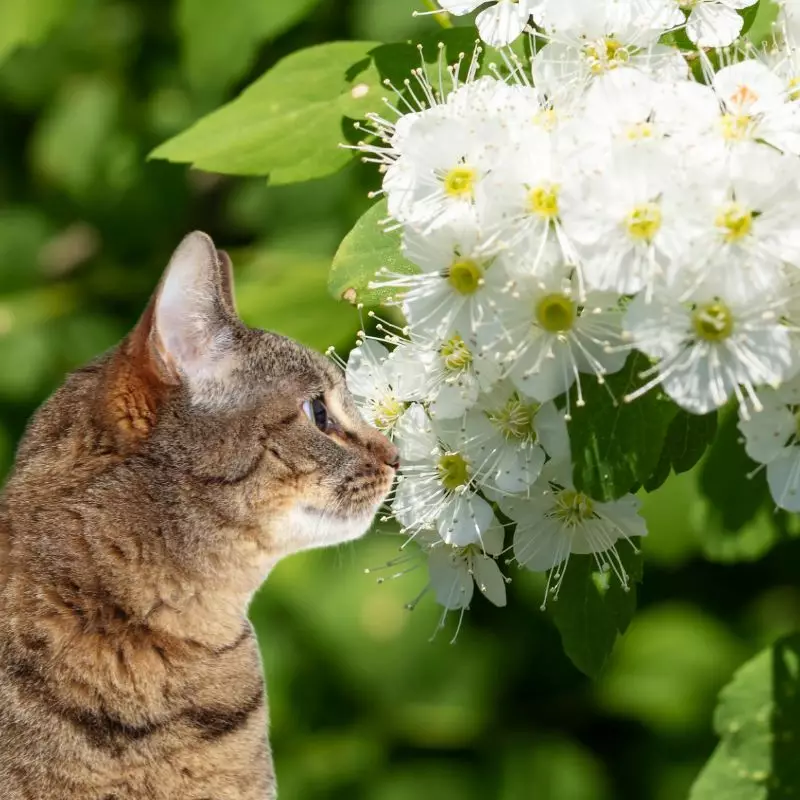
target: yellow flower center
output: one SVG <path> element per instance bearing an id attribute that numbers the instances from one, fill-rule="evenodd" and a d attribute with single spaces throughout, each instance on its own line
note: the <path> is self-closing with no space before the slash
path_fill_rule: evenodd
<path id="1" fill-rule="evenodd" d="M 551 220 L 558 216 L 559 212 L 558 196 L 559 188 L 557 185 L 539 186 L 529 191 L 528 207 L 531 213 L 540 218 L 547 220 Z"/>
<path id="2" fill-rule="evenodd" d="M 437 469 L 440 482 L 448 491 L 454 491 L 460 487 L 467 485 L 470 481 L 470 472 L 469 465 L 464 457 L 460 453 L 451 452 L 441 456 L 437 465 Z"/>
<path id="3" fill-rule="evenodd" d="M 591 498 L 580 492 L 570 489 L 564 489 L 556 494 L 556 507 L 553 515 L 566 526 L 573 527 L 596 516 Z"/>
<path id="4" fill-rule="evenodd" d="M 482 284 L 483 274 L 483 270 L 479 264 L 473 260 L 467 259 L 457 261 L 450 265 L 448 272 L 448 280 L 451 286 L 459 293 L 463 295 L 470 295 L 475 293 Z"/>
<path id="5" fill-rule="evenodd" d="M 503 407 L 487 414 L 490 421 L 502 434 L 506 440 L 517 440 L 527 442 L 534 442 L 538 439 L 533 422 L 541 405 L 534 403 L 525 403 L 515 395 L 508 400 Z"/>
<path id="6" fill-rule="evenodd" d="M 753 217 L 753 213 L 749 210 L 737 203 L 729 203 L 720 210 L 715 220 L 715 225 L 722 230 L 724 240 L 729 243 L 738 242 L 749 234 L 752 229 Z"/>
<path id="7" fill-rule="evenodd" d="M 691 316 L 695 332 L 700 339 L 711 342 L 721 342 L 728 338 L 733 332 L 734 322 L 732 313 L 726 305 L 719 300 L 696 308 Z"/>
<path id="8" fill-rule="evenodd" d="M 557 112 L 553 109 L 545 109 L 536 113 L 533 119 L 534 124 L 542 128 L 547 131 L 551 131 L 555 128 L 558 121 Z"/>
<path id="9" fill-rule="evenodd" d="M 597 76 L 608 70 L 614 69 L 627 63 L 630 58 L 630 53 L 626 47 L 612 37 L 608 37 L 586 44 L 583 49 L 590 71 Z"/>
<path id="10" fill-rule="evenodd" d="M 551 333 L 559 333 L 568 331 L 572 328 L 577 317 L 577 308 L 571 298 L 563 294 L 554 293 L 545 296 L 538 302 L 535 308 L 535 314 L 536 320 L 540 327 Z"/>
<path id="11" fill-rule="evenodd" d="M 653 138 L 654 129 L 652 123 L 646 121 L 642 122 L 636 123 L 628 127 L 625 134 L 628 139 L 633 141 L 638 140 Z"/>
<path id="12" fill-rule="evenodd" d="M 723 115 L 721 119 L 722 133 L 723 137 L 729 141 L 738 141 L 749 138 L 754 127 L 753 118 L 747 114 L 732 114 L 728 113 Z"/>
<path id="13" fill-rule="evenodd" d="M 659 205 L 655 203 L 644 203 L 633 208 L 628 215 L 626 222 L 626 229 L 630 237 L 636 241 L 649 243 L 659 231 L 662 223 L 662 214 Z"/>
<path id="14" fill-rule="evenodd" d="M 375 403 L 373 407 L 373 413 L 374 425 L 380 430 L 385 433 L 390 431 L 403 413 L 405 409 L 405 404 L 392 395 L 387 395 Z"/>
<path id="15" fill-rule="evenodd" d="M 794 101 L 800 99 L 800 76 L 795 76 L 788 81 L 787 88 L 788 101 Z"/>
<path id="16" fill-rule="evenodd" d="M 464 341 L 459 335 L 455 335 L 442 345 L 439 351 L 444 360 L 445 368 L 450 371 L 462 371 L 468 367 L 472 362 L 473 358 L 472 354 L 466 345 Z"/>
<path id="17" fill-rule="evenodd" d="M 474 195 L 474 187 L 477 177 L 477 173 L 475 169 L 466 165 L 460 165 L 449 170 L 444 177 L 444 190 L 447 195 L 454 198 L 471 199 Z"/>

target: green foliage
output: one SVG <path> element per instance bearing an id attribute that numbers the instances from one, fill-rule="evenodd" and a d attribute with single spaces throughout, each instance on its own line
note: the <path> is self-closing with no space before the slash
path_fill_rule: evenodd
<path id="1" fill-rule="evenodd" d="M 730 534 L 736 534 L 755 518 L 760 509 L 768 502 L 769 494 L 763 469 L 757 471 L 757 465 L 746 454 L 737 425 L 738 420 L 736 410 L 729 410 L 724 416 L 717 436 L 704 463 L 700 479 L 701 490 L 711 503 L 715 514 L 719 516 L 721 530 Z"/>
<path id="2" fill-rule="evenodd" d="M 743 666 L 720 695 L 720 701 L 715 717 L 715 728 L 722 740 L 692 789 L 690 800 L 767 800 L 788 800 L 796 797 L 800 780 L 800 648 L 800 635 L 793 635 L 780 640 Z"/>
<path id="3" fill-rule="evenodd" d="M 230 87 L 251 64 L 261 42 L 275 38 L 301 20 L 313 10 L 320 0 L 293 0 L 289 2 L 266 2 L 262 0 L 231 0 L 219 3 L 210 3 L 205 0 L 180 0 L 177 6 L 177 25 L 182 41 L 184 69 L 189 80 L 198 92 L 214 95 Z"/>
<path id="4" fill-rule="evenodd" d="M 758 4 L 753 6 L 752 17 L 748 31 L 748 35 L 752 42 L 757 45 L 768 42 L 771 39 L 773 31 L 773 25 L 777 19 L 779 8 L 777 4 L 774 0 L 761 0 Z M 745 17 L 745 27 L 748 23 L 747 17 Z"/>
<path id="5" fill-rule="evenodd" d="M 756 2 L 749 6 L 740 10 L 739 13 L 743 20 L 742 35 L 746 34 L 750 31 L 761 11 L 761 6 L 773 5 L 762 0 L 757 0 Z"/>
<path id="6" fill-rule="evenodd" d="M 204 170 L 236 175 L 270 175 L 273 185 L 321 177 L 336 171 L 351 159 L 349 152 L 337 148 L 343 137 L 343 117 L 358 119 L 380 106 L 383 93 L 379 75 L 368 54 L 377 44 L 372 42 L 334 42 L 304 49 L 287 56 L 235 100 L 204 118 L 189 129 L 156 149 L 151 157 L 181 163 L 187 163 Z"/>
<path id="7" fill-rule="evenodd" d="M 349 41 L 319 45 L 292 53 L 250 86 L 235 100 L 198 121 L 195 125 L 154 150 L 150 156 L 178 163 L 188 163 L 203 170 L 233 175 L 269 175 L 272 185 L 310 180 L 336 172 L 352 158 L 351 152 L 339 145 L 357 136 L 350 120 L 361 120 L 370 112 L 384 111 L 385 80 L 400 86 L 419 65 L 420 55 L 418 48 L 408 43 L 383 45 L 376 42 Z M 423 42 L 423 57 L 429 63 L 438 59 L 440 41 L 447 59 L 454 61 L 473 36 L 467 31 L 455 29 Z"/>
<path id="8" fill-rule="evenodd" d="M 628 576 L 628 587 L 624 586 L 613 570 L 598 570 L 597 560 L 591 555 L 570 557 L 557 597 L 550 606 L 554 621 L 560 633 L 564 651 L 578 668 L 590 677 L 598 678 L 607 662 L 619 635 L 624 633 L 633 618 L 636 608 L 636 583 L 642 579 L 642 556 L 626 543 L 621 543 L 618 548 L 621 567 Z"/>
<path id="9" fill-rule="evenodd" d="M 324 350 L 331 345 L 349 346 L 349 339 L 359 319 L 353 310 L 335 303 L 326 293 L 325 284 L 330 262 L 326 256 L 294 250 L 283 251 L 271 249 L 240 254 L 233 252 L 238 268 L 237 284 L 239 313 L 248 324 L 286 334 L 318 350 Z"/>
<path id="10" fill-rule="evenodd" d="M 404 258 L 401 251 L 401 238 L 398 230 L 384 230 L 381 222 L 387 219 L 388 212 L 385 200 L 381 200 L 370 208 L 358 221 L 342 242 L 334 257 L 328 280 L 328 287 L 334 297 L 356 304 L 375 305 L 392 294 L 391 289 L 376 289 L 372 285 L 379 270 L 384 268 L 395 273 L 411 274 L 417 271 L 416 267 Z"/>
<path id="11" fill-rule="evenodd" d="M 19 46 L 34 44 L 42 39 L 71 12 L 74 0 L 23 0 L 0 0 L 0 64 Z"/>
<path id="12" fill-rule="evenodd" d="M 578 406 L 578 388 L 574 386 L 570 393 L 571 420 L 569 428 L 575 487 L 602 502 L 621 497 L 649 478 L 658 465 L 669 426 L 678 408 L 658 391 L 651 391 L 635 401 L 627 404 L 623 398 L 645 383 L 640 374 L 650 366 L 646 358 L 640 354 L 632 354 L 620 372 L 609 377 L 603 386 L 585 378 L 580 385 L 585 405 Z"/>

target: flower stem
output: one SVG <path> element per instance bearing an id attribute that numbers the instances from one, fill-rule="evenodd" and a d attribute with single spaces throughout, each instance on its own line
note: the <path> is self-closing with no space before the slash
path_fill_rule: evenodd
<path id="1" fill-rule="evenodd" d="M 433 12 L 434 18 L 442 28 L 447 29 L 454 28 L 453 23 L 448 12 L 440 8 L 436 2 L 436 0 L 423 0 L 424 5 Z"/>

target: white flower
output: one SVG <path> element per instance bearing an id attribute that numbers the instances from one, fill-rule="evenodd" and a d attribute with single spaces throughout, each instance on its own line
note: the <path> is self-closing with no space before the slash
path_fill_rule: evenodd
<path id="1" fill-rule="evenodd" d="M 796 190 L 800 176 L 800 164 L 795 157 L 784 155 L 765 145 L 746 142 L 733 152 L 723 170 L 718 171 L 712 166 L 703 175 L 704 189 L 697 193 L 697 202 L 687 204 L 687 210 L 697 223 L 695 230 L 685 234 L 691 241 L 687 252 L 692 263 L 676 265 L 686 271 L 694 270 L 703 280 L 711 274 L 734 291 L 773 291 L 785 282 L 783 267 L 785 263 L 800 264 L 800 234 L 796 222 L 800 214 L 800 199 Z"/>
<path id="2" fill-rule="evenodd" d="M 658 362 L 643 375 L 650 379 L 644 386 L 624 399 L 631 401 L 659 383 L 678 405 L 692 413 L 703 414 L 721 406 L 733 395 L 738 399 L 743 416 L 749 415 L 748 405 L 757 410 L 761 407 L 754 390 L 761 384 L 776 386 L 787 376 L 792 363 L 792 351 L 789 328 L 780 320 L 785 308 L 785 298 L 775 295 L 721 294 L 717 288 L 705 283 L 680 299 L 671 298 L 667 292 L 659 292 L 649 303 L 641 293 L 630 304 L 625 315 L 625 326 L 637 348 Z"/>
<path id="3" fill-rule="evenodd" d="M 526 492 L 529 486 L 538 478 L 545 461 L 546 454 L 562 456 L 569 452 L 568 434 L 563 414 L 551 403 L 542 405 L 521 397 L 510 382 L 504 382 L 489 394 L 481 397 L 476 407 L 466 414 L 463 420 L 444 423 L 439 427 L 462 439 L 467 455 L 477 467 L 483 492 L 492 500 L 499 494 Z"/>
<path id="4" fill-rule="evenodd" d="M 475 218 L 476 206 L 481 200 L 482 182 L 498 161 L 500 151 L 506 142 L 499 119 L 493 123 L 482 116 L 474 119 L 453 117 L 445 106 L 437 106 L 420 113 L 404 137 L 402 149 L 386 169 L 383 185 L 388 201 L 389 212 L 398 221 L 426 230 L 450 223 L 469 222 Z"/>
<path id="5" fill-rule="evenodd" d="M 391 353 L 381 344 L 373 340 L 367 340 L 351 351 L 346 368 L 346 379 L 347 385 L 366 421 L 387 435 L 393 437 L 410 401 L 423 399 L 427 391 L 424 370 L 420 370 L 420 361 L 409 359 L 409 349 L 401 344 Z"/>
<path id="6" fill-rule="evenodd" d="M 693 220 L 685 211 L 687 194 L 666 177 L 670 174 L 667 164 L 662 162 L 666 154 L 654 153 L 648 161 L 619 157 L 600 174 L 570 190 L 581 196 L 565 201 L 562 216 L 564 228 L 583 259 L 581 273 L 589 287 L 597 290 L 631 294 L 645 289 L 649 295 L 669 260 L 676 257 L 685 247 L 686 230 Z"/>
<path id="7" fill-rule="evenodd" d="M 740 35 L 743 25 L 743 19 L 736 11 L 753 5 L 759 0 L 675 0 L 678 6 L 689 11 L 689 15 L 686 21 L 686 33 L 690 40 L 701 47 L 725 47 L 733 43 Z"/>
<path id="8" fill-rule="evenodd" d="M 485 454 L 484 489 L 508 493 L 524 492 L 538 477 L 545 462 L 545 454 L 551 458 L 564 459 L 570 451 L 565 417 L 553 403 L 539 404 L 521 396 L 510 382 L 504 382 L 487 395 L 481 396 L 477 407 L 465 418 L 464 429 L 472 453 Z"/>
<path id="9" fill-rule="evenodd" d="M 652 172 L 654 164 L 663 169 L 662 180 L 671 181 L 684 172 L 683 165 L 691 166 L 689 159 L 705 132 L 718 125 L 721 115 L 718 98 L 710 87 L 691 81 L 657 81 L 650 76 L 634 69 L 619 69 L 607 73 L 595 80 L 585 94 L 583 112 L 572 119 L 563 134 L 574 140 L 572 157 L 581 159 L 581 171 L 588 174 L 602 170 L 613 157 L 620 163 L 630 163 L 637 155 L 639 163 Z M 699 161 L 705 166 L 706 159 L 702 156 Z"/>
<path id="10" fill-rule="evenodd" d="M 508 375 L 520 392 L 543 403 L 553 399 L 578 382 L 578 403 L 582 402 L 579 376 L 581 372 L 595 375 L 599 379 L 620 369 L 627 358 L 621 343 L 621 315 L 616 294 L 588 292 L 582 298 L 576 288 L 576 279 L 554 273 L 540 281 L 532 279 L 516 282 L 507 296 L 494 321 L 477 331 L 479 343 L 489 352 L 496 353 L 507 366 Z"/>
<path id="11" fill-rule="evenodd" d="M 800 108 L 794 99 L 795 95 L 782 78 L 760 60 L 748 59 L 720 69 L 713 77 L 712 84 L 724 108 L 719 130 L 728 146 L 736 146 L 739 142 L 759 140 L 794 155 L 800 155 Z"/>
<path id="12" fill-rule="evenodd" d="M 420 355 L 417 365 L 418 372 L 426 371 L 426 398 L 429 402 L 429 414 L 437 419 L 454 419 L 460 417 L 475 404 L 481 390 L 487 391 L 500 377 L 500 367 L 495 361 L 488 359 L 468 345 L 457 331 L 446 338 L 433 352 L 422 348 L 413 348 Z"/>
<path id="13" fill-rule="evenodd" d="M 427 551 L 430 585 L 434 592 L 438 603 L 448 610 L 466 609 L 469 605 L 473 595 L 475 585 L 496 606 L 506 606 L 505 580 L 494 557 L 503 551 L 504 531 L 498 522 L 484 533 L 482 547 L 472 544 L 462 547 L 448 545 L 440 541 L 433 543 Z"/>
<path id="14" fill-rule="evenodd" d="M 506 274 L 494 267 L 495 253 L 491 247 L 481 243 L 476 230 L 467 226 L 447 226 L 423 234 L 409 228 L 404 235 L 403 247 L 405 256 L 421 269 L 416 275 L 380 275 L 376 285 L 400 290 L 403 311 L 416 334 L 441 340 L 453 331 L 471 332 L 486 319 L 493 317 L 493 298 L 507 282 Z"/>
<path id="15" fill-rule="evenodd" d="M 632 495 L 607 503 L 601 503 L 576 490 L 572 482 L 570 462 L 552 462 L 547 464 L 539 481 L 531 490 L 530 498 L 522 499 L 511 496 L 498 499 L 504 513 L 516 523 L 513 545 L 515 558 L 521 566 L 534 571 L 551 571 L 548 587 L 557 595 L 571 554 L 594 554 L 600 571 L 612 570 L 624 587 L 628 585 L 628 576 L 616 549 L 616 542 L 646 535 L 645 521 L 639 515 L 639 500 Z"/>
<path id="16" fill-rule="evenodd" d="M 745 438 L 745 450 L 752 459 L 766 465 L 767 479 L 770 492 L 777 506 L 792 512 L 800 512 L 800 378 L 795 378 L 776 389 L 764 388 L 757 393 L 763 409 L 747 418 L 740 416 L 739 427 Z"/>
<path id="17" fill-rule="evenodd" d="M 481 39 L 491 46 L 497 47 L 509 44 L 522 33 L 534 9 L 543 0 L 497 0 L 477 15 L 476 22 Z M 485 0 L 439 0 L 439 5 L 445 10 L 455 15 L 461 15 L 471 13 L 480 6 L 485 4 Z"/>
<path id="18" fill-rule="evenodd" d="M 674 48 L 656 43 L 664 30 L 664 16 L 661 9 L 652 12 L 642 0 L 568 0 L 551 0 L 540 11 L 533 13 L 537 23 L 544 28 L 549 41 L 535 56 L 532 65 L 534 84 L 547 93 L 557 92 L 559 87 L 571 83 L 584 85 L 610 71 L 625 67 L 637 69 L 662 79 L 687 77 L 688 68 L 682 55 Z"/>
<path id="19" fill-rule="evenodd" d="M 493 199 L 485 214 L 486 225 L 496 232 L 494 239 L 503 243 L 502 262 L 510 276 L 537 275 L 542 267 L 546 271 L 554 256 L 569 259 L 573 258 L 573 249 L 561 225 L 561 186 L 569 181 L 574 167 L 581 162 L 571 156 L 577 152 L 568 139 L 558 137 L 555 126 L 531 125 L 529 121 L 517 153 L 486 178 L 487 195 Z M 558 243 L 561 253 L 552 247 L 554 243 Z"/>
<path id="20" fill-rule="evenodd" d="M 482 544 L 484 533 L 496 522 L 492 508 L 477 492 L 480 487 L 482 465 L 471 455 L 466 442 L 457 433 L 451 434 L 433 426 L 429 419 L 418 418 L 419 427 L 412 434 L 416 452 L 421 454 L 427 448 L 427 454 L 416 461 L 403 462 L 392 507 L 395 516 L 413 537 L 422 530 L 436 528 L 443 542 L 461 547 L 471 544 Z"/>

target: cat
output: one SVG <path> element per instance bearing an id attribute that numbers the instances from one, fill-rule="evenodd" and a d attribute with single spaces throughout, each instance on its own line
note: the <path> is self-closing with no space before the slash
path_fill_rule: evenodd
<path id="1" fill-rule="evenodd" d="M 249 599 L 279 558 L 298 551 L 360 538 L 391 487 L 398 464 L 398 449 L 361 419 L 339 370 L 323 357 L 281 335 L 248 328 L 236 317 L 230 260 L 204 233 L 194 232 L 181 242 L 139 323 L 118 347 L 72 374 L 34 416 L 18 449 L 14 468 L 0 499 L 0 796 L 5 800 L 268 800 L 277 793 L 267 734 L 266 698 L 256 640 L 245 615 Z"/>

